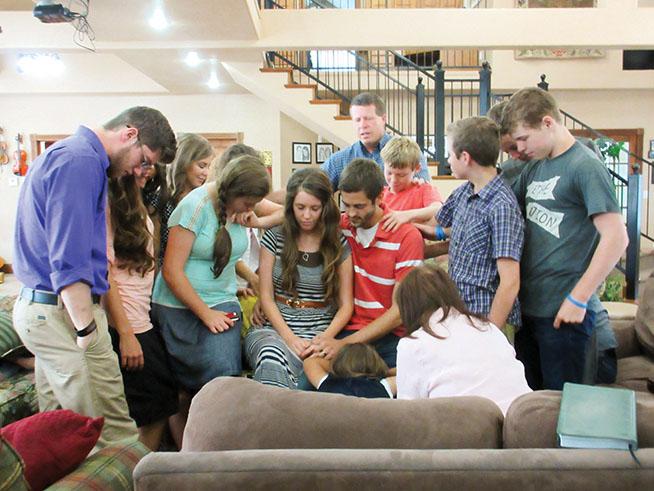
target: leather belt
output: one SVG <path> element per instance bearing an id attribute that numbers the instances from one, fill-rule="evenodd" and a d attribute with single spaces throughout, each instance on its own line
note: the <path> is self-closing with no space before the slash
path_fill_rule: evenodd
<path id="1" fill-rule="evenodd" d="M 328 306 L 327 302 L 310 301 L 306 301 L 294 298 L 290 298 L 279 295 L 275 295 L 275 300 L 288 306 L 295 308 L 323 308 Z"/>
<path id="2" fill-rule="evenodd" d="M 25 287 L 21 287 L 20 294 L 22 298 L 35 303 L 50 305 L 58 305 L 60 296 L 52 292 L 41 291 Z M 95 305 L 100 303 L 100 295 L 92 294 L 92 301 Z"/>

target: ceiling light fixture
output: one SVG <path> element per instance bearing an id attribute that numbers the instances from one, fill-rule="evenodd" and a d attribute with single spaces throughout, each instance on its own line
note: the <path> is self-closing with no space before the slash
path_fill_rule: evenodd
<path id="1" fill-rule="evenodd" d="M 61 75 L 66 67 L 57 53 L 31 53 L 29 54 L 20 54 L 17 61 L 17 68 L 18 72 L 23 74 L 47 77 Z"/>
<path id="2" fill-rule="evenodd" d="M 190 51 L 185 58 L 185 62 L 188 66 L 193 67 L 195 67 L 199 65 L 202 61 L 197 52 L 193 51 Z"/>
<path id="3" fill-rule="evenodd" d="M 163 30 L 169 27 L 170 24 L 164 12 L 162 5 L 157 5 L 152 15 L 149 20 L 149 23 L 152 28 L 158 30 Z"/>
<path id="4" fill-rule="evenodd" d="M 211 69 L 210 76 L 206 84 L 210 89 L 216 89 L 220 87 L 220 82 L 217 75 L 217 59 L 215 58 L 210 59 Z"/>

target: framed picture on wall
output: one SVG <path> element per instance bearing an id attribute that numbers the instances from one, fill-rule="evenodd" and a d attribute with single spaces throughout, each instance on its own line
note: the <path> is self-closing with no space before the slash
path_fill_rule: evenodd
<path id="1" fill-rule="evenodd" d="M 331 156 L 334 151 L 334 147 L 332 143 L 316 143 L 316 163 L 323 163 Z"/>
<path id="2" fill-rule="evenodd" d="M 293 159 L 293 163 L 310 164 L 311 162 L 311 143 L 305 142 L 293 142 L 292 145 Z"/>

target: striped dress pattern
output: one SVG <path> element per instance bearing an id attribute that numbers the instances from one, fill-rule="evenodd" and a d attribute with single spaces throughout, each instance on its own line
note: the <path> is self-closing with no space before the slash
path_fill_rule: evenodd
<path id="1" fill-rule="evenodd" d="M 271 324 L 269 323 L 260 328 L 251 329 L 245 340 L 245 350 L 247 358 L 254 372 L 253 378 L 261 383 L 281 387 L 296 388 L 298 378 L 302 371 L 302 362 L 286 344 Z M 286 323 L 296 336 L 309 340 L 326 330 L 338 309 L 335 305 L 322 308 L 295 308 L 277 300 L 276 305 Z M 297 267 L 298 275 L 296 287 L 298 299 L 302 301 L 325 302 L 325 287 L 322 281 L 323 265 L 307 266 L 302 259 Z M 294 298 L 293 294 L 282 289 L 281 282 L 282 273 L 281 256 L 285 238 L 281 226 L 266 231 L 260 245 L 275 255 L 275 263 L 273 269 L 274 296 L 280 295 L 287 298 Z M 350 248 L 342 236 L 343 251 L 339 263 L 350 255 Z"/>

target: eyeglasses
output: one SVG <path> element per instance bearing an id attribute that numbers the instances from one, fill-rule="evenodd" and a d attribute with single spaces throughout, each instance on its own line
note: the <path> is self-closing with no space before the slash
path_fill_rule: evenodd
<path id="1" fill-rule="evenodd" d="M 149 170 L 155 167 L 155 163 L 150 162 L 145 155 L 144 149 L 143 148 L 143 144 L 140 145 L 143 157 L 143 161 L 141 162 L 140 167 L 143 170 Z"/>

